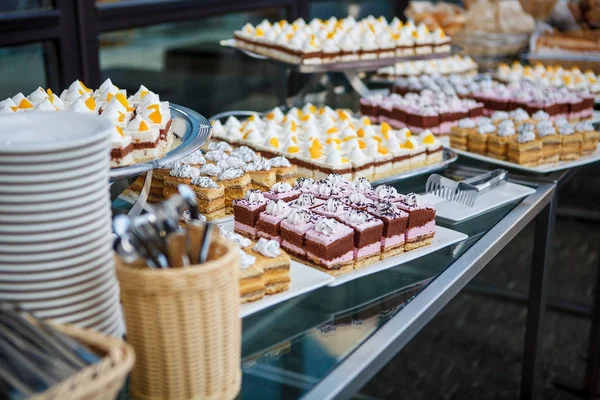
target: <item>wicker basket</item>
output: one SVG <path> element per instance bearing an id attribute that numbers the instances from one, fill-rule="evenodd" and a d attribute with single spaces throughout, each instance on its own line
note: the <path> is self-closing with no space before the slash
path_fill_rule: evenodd
<path id="1" fill-rule="evenodd" d="M 241 321 L 239 315 L 239 256 L 233 245 L 218 235 L 214 236 L 208 260 L 205 264 L 176 269 L 157 270 L 146 267 L 142 262 L 126 265 L 117 259 L 116 269 L 121 288 L 121 296 L 124 309 L 128 341 L 135 348 L 137 361 L 131 375 L 131 395 L 138 399 L 233 399 L 239 391 L 241 383 Z"/>
<path id="2" fill-rule="evenodd" d="M 32 400 L 61 400 L 65 399 L 74 400 L 114 400 L 123 386 L 126 378 L 134 363 L 135 358 L 132 347 L 121 340 L 110 336 L 106 336 L 94 331 L 82 329 L 71 325 L 64 325 L 52 324 L 55 328 L 102 354 L 103 358 L 98 362 L 85 368 L 66 380 L 37 395 L 30 398 Z"/>

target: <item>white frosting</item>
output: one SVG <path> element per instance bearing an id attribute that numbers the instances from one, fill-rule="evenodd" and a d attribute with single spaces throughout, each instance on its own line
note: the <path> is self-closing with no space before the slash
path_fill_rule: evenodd
<path id="1" fill-rule="evenodd" d="M 44 89 L 40 87 L 39 87 L 31 93 L 28 97 L 29 101 L 33 104 L 35 105 L 42 102 L 47 99 L 48 99 L 48 95 Z"/>
<path id="2" fill-rule="evenodd" d="M 398 194 L 396 189 L 394 187 L 387 185 L 380 185 L 375 189 L 375 193 L 380 197 L 387 197 L 394 196 Z"/>
<path id="3" fill-rule="evenodd" d="M 351 210 L 348 214 L 348 222 L 352 224 L 364 224 L 367 220 L 369 215 L 364 212 L 356 210 Z"/>
<path id="4" fill-rule="evenodd" d="M 279 156 L 273 158 L 269 161 L 271 166 L 274 167 L 289 167 L 292 165 L 291 164 L 287 158 L 283 156 Z"/>
<path id="5" fill-rule="evenodd" d="M 266 200 L 262 193 L 260 191 L 256 190 L 250 190 L 244 193 L 244 200 L 246 200 L 252 202 L 265 202 Z"/>
<path id="6" fill-rule="evenodd" d="M 267 204 L 265 213 L 276 216 L 280 216 L 286 213 L 289 209 L 289 207 L 287 203 L 281 200 L 276 200 L 278 201 L 271 201 Z"/>
<path id="7" fill-rule="evenodd" d="M 219 185 L 210 178 L 209 177 L 201 176 L 197 176 L 199 177 L 192 178 L 191 183 L 192 185 L 208 189 L 218 189 Z"/>
<path id="8" fill-rule="evenodd" d="M 246 269 L 255 264 L 256 260 L 256 257 L 250 255 L 240 249 L 238 249 L 238 250 L 240 257 L 240 269 Z"/>
<path id="9" fill-rule="evenodd" d="M 270 258 L 274 258 L 280 255 L 281 253 L 279 242 L 275 240 L 268 240 L 264 238 L 260 238 L 254 246 L 253 250 L 261 254 L 266 257 Z"/>
<path id="10" fill-rule="evenodd" d="M 95 111 L 93 111 L 89 108 L 87 106 L 81 99 L 77 99 L 68 107 L 67 111 L 71 111 L 83 113 L 92 113 Z"/>
<path id="11" fill-rule="evenodd" d="M 326 218 L 319 220 L 316 224 L 314 229 L 318 232 L 328 236 L 336 233 L 339 229 L 339 223 L 333 219 L 327 218 Z"/>
<path id="12" fill-rule="evenodd" d="M 224 170 L 219 174 L 218 179 L 219 181 L 236 179 L 243 176 L 245 172 L 241 169 L 230 168 Z"/>
<path id="13" fill-rule="evenodd" d="M 271 191 L 277 193 L 286 193 L 291 191 L 292 187 L 289 183 L 285 182 L 277 182 L 271 187 Z"/>
<path id="14" fill-rule="evenodd" d="M 174 177 L 185 178 L 192 178 L 192 179 L 200 176 L 201 174 L 200 170 L 197 168 L 187 165 L 183 165 L 177 166 L 170 171 L 170 175 Z"/>
<path id="15" fill-rule="evenodd" d="M 222 168 L 218 167 L 217 165 L 211 164 L 204 164 L 199 170 L 202 175 L 214 176 L 218 176 L 222 171 Z"/>
<path id="16" fill-rule="evenodd" d="M 354 187 L 355 188 L 360 191 L 365 190 L 371 190 L 372 187 L 370 182 L 365 178 L 361 177 L 355 179 L 352 183 Z"/>
<path id="17" fill-rule="evenodd" d="M 221 228 L 221 234 L 228 239 L 234 242 L 238 247 L 243 248 L 249 247 L 252 243 L 253 242 L 249 239 L 237 233 L 224 229 Z"/>
<path id="18" fill-rule="evenodd" d="M 15 113 L 16 111 L 7 104 L 5 104 L 0 106 L 0 115 L 9 114 Z"/>
<path id="19" fill-rule="evenodd" d="M 35 105 L 34 110 L 35 111 L 58 111 L 47 98 Z"/>
<path id="20" fill-rule="evenodd" d="M 352 192 L 348 197 L 348 199 L 351 203 L 356 204 L 364 203 L 368 202 L 368 200 L 364 194 L 360 192 Z"/>
<path id="21" fill-rule="evenodd" d="M 327 200 L 327 201 L 324 205 L 324 209 L 328 212 L 333 213 L 337 212 L 342 209 L 343 209 L 343 204 L 339 199 L 331 198 Z"/>

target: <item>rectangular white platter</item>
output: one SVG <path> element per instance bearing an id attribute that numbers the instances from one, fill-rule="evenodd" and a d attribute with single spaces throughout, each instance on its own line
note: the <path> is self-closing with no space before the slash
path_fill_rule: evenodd
<path id="1" fill-rule="evenodd" d="M 433 194 L 422 194 L 421 197 L 427 203 L 435 205 L 436 209 L 436 220 L 446 223 L 455 224 L 477 216 L 527 196 L 536 192 L 534 188 L 505 181 L 501 183 L 498 187 L 482 193 L 476 198 L 474 206 L 470 207 L 461 203 L 453 202 L 444 199 Z"/>
<path id="2" fill-rule="evenodd" d="M 436 226 L 436 232 L 431 245 L 416 249 L 388 259 L 379 261 L 366 267 L 336 277 L 328 286 L 333 287 L 338 286 L 356 279 L 382 271 L 408 262 L 426 255 L 456 243 L 464 240 L 469 237 L 462 233 L 446 228 L 440 226 Z"/>
<path id="3" fill-rule="evenodd" d="M 579 159 L 572 161 L 561 161 L 557 163 L 545 164 L 534 167 L 529 167 L 501 160 L 496 159 L 482 155 L 473 153 L 466 151 L 457 149 L 449 146 L 449 138 L 441 138 L 442 142 L 445 147 L 449 148 L 456 153 L 463 156 L 501 166 L 517 170 L 519 170 L 535 174 L 544 174 L 585 165 L 596 162 L 600 160 L 600 144 L 597 148 L 591 155 L 580 157 Z"/>
<path id="4" fill-rule="evenodd" d="M 288 290 L 274 295 L 266 295 L 261 299 L 257 301 L 243 304 L 240 307 L 240 315 L 243 318 L 285 301 L 327 285 L 333 281 L 334 277 L 318 270 L 292 260 L 290 264 L 290 276 L 291 282 Z M 233 220 L 227 221 L 216 224 L 227 230 L 233 231 Z"/>

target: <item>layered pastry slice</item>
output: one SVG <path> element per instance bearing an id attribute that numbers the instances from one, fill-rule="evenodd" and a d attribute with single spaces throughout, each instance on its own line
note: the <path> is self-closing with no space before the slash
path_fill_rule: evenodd
<path id="1" fill-rule="evenodd" d="M 164 179 L 165 189 L 167 186 L 176 187 L 180 184 L 185 184 L 189 185 L 192 179 L 200 176 L 201 174 L 200 169 L 193 167 L 189 165 L 182 164 L 176 166 L 169 171 L 169 175 L 165 175 Z"/>
<path id="2" fill-rule="evenodd" d="M 218 181 L 224 186 L 225 202 L 225 213 L 232 213 L 232 204 L 234 200 L 244 198 L 244 194 L 250 189 L 250 178 L 242 169 L 229 168 L 231 169 L 226 169 L 221 172 L 218 177 Z"/>
<path id="3" fill-rule="evenodd" d="M 305 238 L 305 243 L 306 257 L 319 269 L 333 275 L 339 275 L 353 270 L 354 260 L 354 230 L 351 228 L 331 218 L 323 218 L 316 222 L 315 227 L 307 232 Z"/>
<path id="4" fill-rule="evenodd" d="M 560 159 L 562 161 L 570 161 L 578 159 L 581 154 L 582 147 L 583 143 L 583 137 L 582 133 L 575 132 L 574 128 L 569 124 L 564 124 L 559 126 L 559 134 L 562 140 Z"/>
<path id="5" fill-rule="evenodd" d="M 491 135 L 496 133 L 497 129 L 493 124 L 489 123 L 490 124 L 483 124 L 478 126 L 475 132 L 469 134 L 468 143 L 468 151 L 475 153 L 485 155 L 487 154 L 487 150 L 488 140 Z"/>
<path id="6" fill-rule="evenodd" d="M 443 149 L 442 144 L 440 140 L 436 139 L 430 130 L 424 130 L 419 134 L 420 140 L 421 138 L 423 144 L 426 149 L 426 156 L 427 154 L 426 163 L 429 165 L 439 163 L 443 160 Z"/>
<path id="7" fill-rule="evenodd" d="M 306 255 L 305 246 L 305 236 L 308 231 L 314 228 L 316 222 L 324 217 L 307 209 L 300 209 L 292 209 L 288 216 L 280 223 L 281 246 L 294 257 L 300 260 L 304 260 Z"/>
<path id="8" fill-rule="evenodd" d="M 280 223 L 290 214 L 291 209 L 288 204 L 280 200 L 276 201 L 269 201 L 266 206 L 265 211 L 261 212 L 256 224 L 256 232 L 259 237 L 280 241 Z"/>
<path id="9" fill-rule="evenodd" d="M 460 150 L 468 150 L 468 139 L 470 135 L 475 133 L 477 128 L 476 124 L 474 120 L 469 118 L 465 118 L 460 120 L 456 126 L 451 127 L 450 134 L 450 147 Z"/>
<path id="10" fill-rule="evenodd" d="M 110 155 L 111 159 L 110 163 L 111 167 L 118 167 L 132 164 L 134 162 L 133 155 L 133 149 L 132 138 L 124 134 L 122 128 L 115 126 L 111 136 L 111 151 Z"/>
<path id="11" fill-rule="evenodd" d="M 250 177 L 251 181 L 252 189 L 255 189 L 263 191 L 269 190 L 276 182 L 276 171 L 272 169 L 270 162 L 264 158 L 260 158 L 247 164 L 244 170 Z"/>
<path id="12" fill-rule="evenodd" d="M 291 185 L 296 185 L 296 178 L 297 170 L 296 166 L 291 164 L 287 158 L 283 156 L 278 156 L 270 159 L 269 161 L 271 168 L 275 173 L 277 182 L 285 182 Z"/>
<path id="13" fill-rule="evenodd" d="M 542 145 L 542 157 L 540 161 L 542 163 L 554 163 L 560 161 L 560 156 L 562 144 L 562 138 L 558 135 L 554 126 L 550 121 L 541 121 L 536 124 L 537 135 L 541 141 Z"/>
<path id="14" fill-rule="evenodd" d="M 354 268 L 356 269 L 364 267 L 380 260 L 381 245 L 380 242 L 382 237 L 383 227 L 383 222 L 379 219 L 364 211 L 356 210 L 352 210 L 342 214 L 339 219 L 354 230 Z"/>
<path id="15" fill-rule="evenodd" d="M 265 277 L 264 271 L 261 266 L 256 263 L 256 257 L 253 256 L 238 248 L 240 255 L 240 276 L 239 280 L 240 292 L 240 302 L 242 304 L 259 300 L 265 296 Z"/>
<path id="16" fill-rule="evenodd" d="M 600 136 L 600 132 L 596 131 L 593 126 L 590 122 L 582 122 L 575 125 L 575 129 L 576 133 L 580 133 L 583 137 L 583 141 L 581 149 L 581 154 L 585 156 L 593 153 L 597 149 Z"/>
<path id="17" fill-rule="evenodd" d="M 256 226 L 260 213 L 265 210 L 268 201 L 258 190 L 249 190 L 244 195 L 244 199 L 238 199 L 233 201 L 234 228 L 236 232 L 251 238 L 257 238 Z"/>
<path id="18" fill-rule="evenodd" d="M 139 115 L 129 122 L 125 130 L 125 134 L 132 136 L 134 159 L 141 160 L 155 158 L 160 156 L 166 152 L 166 142 L 161 144 L 159 129 L 153 127 Z"/>
<path id="19" fill-rule="evenodd" d="M 535 134 L 533 130 L 525 130 L 519 134 L 516 140 L 510 142 L 508 146 L 508 161 L 527 166 L 538 166 L 542 157 L 542 142 L 538 139 L 536 139 Z"/>
<path id="20" fill-rule="evenodd" d="M 383 228 L 381 240 L 381 260 L 385 259 L 404 253 L 405 233 L 408 221 L 409 213 L 399 210 L 393 203 L 379 202 L 375 202 L 367 207 L 367 212 L 378 218 L 383 222 Z"/>
<path id="21" fill-rule="evenodd" d="M 514 140 L 516 132 L 513 122 L 510 120 L 503 120 L 499 125 L 497 132 L 498 133 L 489 135 L 487 147 L 487 156 L 501 160 L 507 160 L 508 146 L 509 141 Z"/>
<path id="22" fill-rule="evenodd" d="M 265 288 L 265 294 L 270 295 L 288 290 L 290 283 L 290 256 L 280 249 L 279 241 L 260 238 L 256 244 L 252 248 L 250 254 L 256 258 L 256 264 L 264 270 Z"/>
<path id="23" fill-rule="evenodd" d="M 225 215 L 225 196 L 224 198 L 225 189 L 223 185 L 212 180 L 211 178 L 201 176 L 192 179 L 190 186 L 195 192 L 197 199 L 197 209 L 208 221 L 224 217 Z"/>
<path id="24" fill-rule="evenodd" d="M 405 234 L 405 240 L 404 251 L 410 251 L 431 244 L 436 230 L 435 220 L 436 212 L 434 207 L 423 203 L 416 194 L 412 193 L 402 197 L 404 198 L 395 204 L 399 209 L 408 213 L 408 217 L 407 226 Z"/>

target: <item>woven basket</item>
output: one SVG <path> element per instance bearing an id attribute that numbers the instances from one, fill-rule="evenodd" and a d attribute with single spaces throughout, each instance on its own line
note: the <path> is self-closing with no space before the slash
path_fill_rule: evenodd
<path id="1" fill-rule="evenodd" d="M 114 400 L 123 386 L 126 378 L 134 363 L 135 357 L 132 347 L 121 340 L 110 336 L 106 336 L 91 330 L 86 330 L 70 325 L 64 325 L 52 324 L 53 327 L 71 337 L 93 349 L 104 356 L 100 361 L 85 368 L 69 378 L 41 393 L 30 398 L 32 400 L 61 400 L 65 399 L 74 400 Z"/>
<path id="2" fill-rule="evenodd" d="M 241 321 L 239 315 L 239 256 L 233 245 L 219 235 L 214 235 L 208 260 L 205 264 L 175 269 L 150 269 L 141 262 L 127 265 L 117 259 L 116 266 L 127 328 L 127 340 L 135 348 L 137 361 L 131 375 L 131 395 L 138 399 L 233 399 L 239 391 L 241 383 Z"/>

